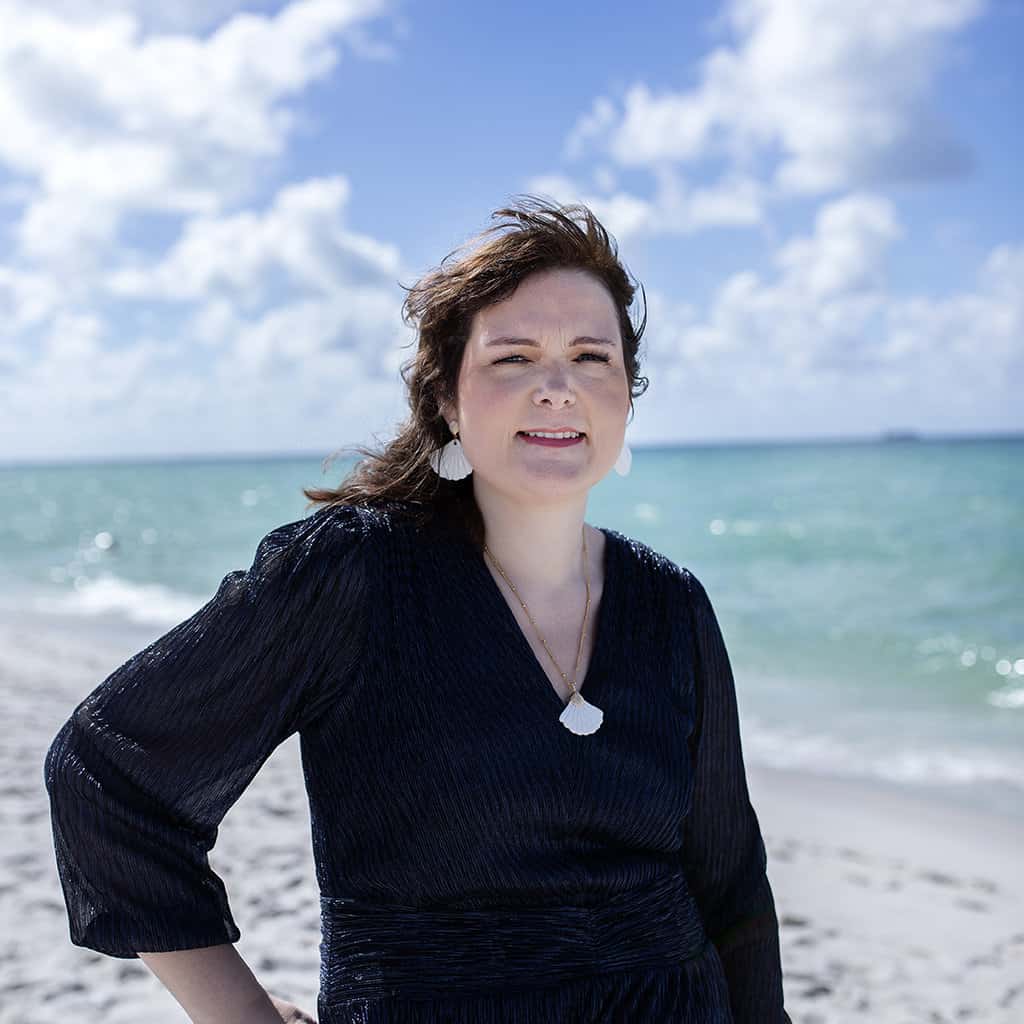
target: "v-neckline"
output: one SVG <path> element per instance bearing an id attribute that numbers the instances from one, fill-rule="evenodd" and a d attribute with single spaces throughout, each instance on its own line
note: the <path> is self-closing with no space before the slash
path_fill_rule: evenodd
<path id="1" fill-rule="evenodd" d="M 612 548 L 617 542 L 614 531 L 603 527 L 597 527 L 606 536 L 602 554 L 603 576 L 602 590 L 595 619 L 593 640 L 591 654 L 583 680 L 577 687 L 579 694 L 589 701 L 593 696 L 593 682 L 600 677 L 597 671 L 601 666 L 605 649 L 610 640 L 606 635 L 608 631 L 609 608 L 618 590 L 617 581 L 613 579 L 618 563 Z M 477 564 L 489 583 L 490 592 L 501 608 L 500 614 L 513 633 L 524 659 L 531 667 L 530 675 L 537 678 L 559 710 L 563 711 L 568 705 L 554 687 L 515 615 L 488 566 L 483 552 L 473 548 Z"/>

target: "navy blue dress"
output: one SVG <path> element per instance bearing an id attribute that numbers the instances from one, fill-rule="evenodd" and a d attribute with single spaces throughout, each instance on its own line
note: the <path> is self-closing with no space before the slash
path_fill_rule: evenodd
<path id="1" fill-rule="evenodd" d="M 583 695 L 605 712 L 603 726 L 588 737 L 572 734 L 557 720 L 563 706 L 478 549 L 464 535 L 412 522 L 391 507 L 325 506 L 262 537 L 250 569 L 230 571 L 205 606 L 120 666 L 78 705 L 54 739 L 44 760 L 57 864 L 69 918 L 71 943 L 117 957 L 230 943 L 240 939 L 223 884 L 207 862 L 221 820 L 280 742 L 299 732 L 321 909 L 319 1022 L 330 1024 L 646 1021 L 706 1024 L 786 1022 L 776 914 L 762 837 L 746 784 L 732 672 L 712 606 L 698 578 L 648 546 L 606 527 L 604 584 Z"/>

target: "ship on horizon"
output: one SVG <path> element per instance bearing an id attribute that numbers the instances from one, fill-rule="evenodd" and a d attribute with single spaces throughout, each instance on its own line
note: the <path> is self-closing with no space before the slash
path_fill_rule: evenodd
<path id="1" fill-rule="evenodd" d="M 918 431 L 908 428 L 894 428 L 892 429 L 884 430 L 881 435 L 882 441 L 906 441 L 910 440 L 914 441 L 921 440 L 921 436 Z"/>

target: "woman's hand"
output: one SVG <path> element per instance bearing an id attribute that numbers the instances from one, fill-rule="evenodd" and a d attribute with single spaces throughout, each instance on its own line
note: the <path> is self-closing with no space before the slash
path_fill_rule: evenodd
<path id="1" fill-rule="evenodd" d="M 270 999 L 275 1009 L 280 1015 L 283 1024 L 317 1024 L 316 1019 L 293 1004 L 280 999 L 268 993 Z"/>

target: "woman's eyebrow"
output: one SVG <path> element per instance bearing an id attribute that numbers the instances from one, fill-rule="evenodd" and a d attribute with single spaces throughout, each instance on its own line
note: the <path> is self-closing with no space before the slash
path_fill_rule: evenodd
<path id="1" fill-rule="evenodd" d="M 523 345 L 535 347 L 541 347 L 539 342 L 533 339 L 515 336 L 503 336 L 487 341 L 485 347 L 504 345 Z M 614 346 L 615 342 L 608 339 L 589 336 L 578 336 L 573 340 L 572 345 L 593 344 Z"/>

